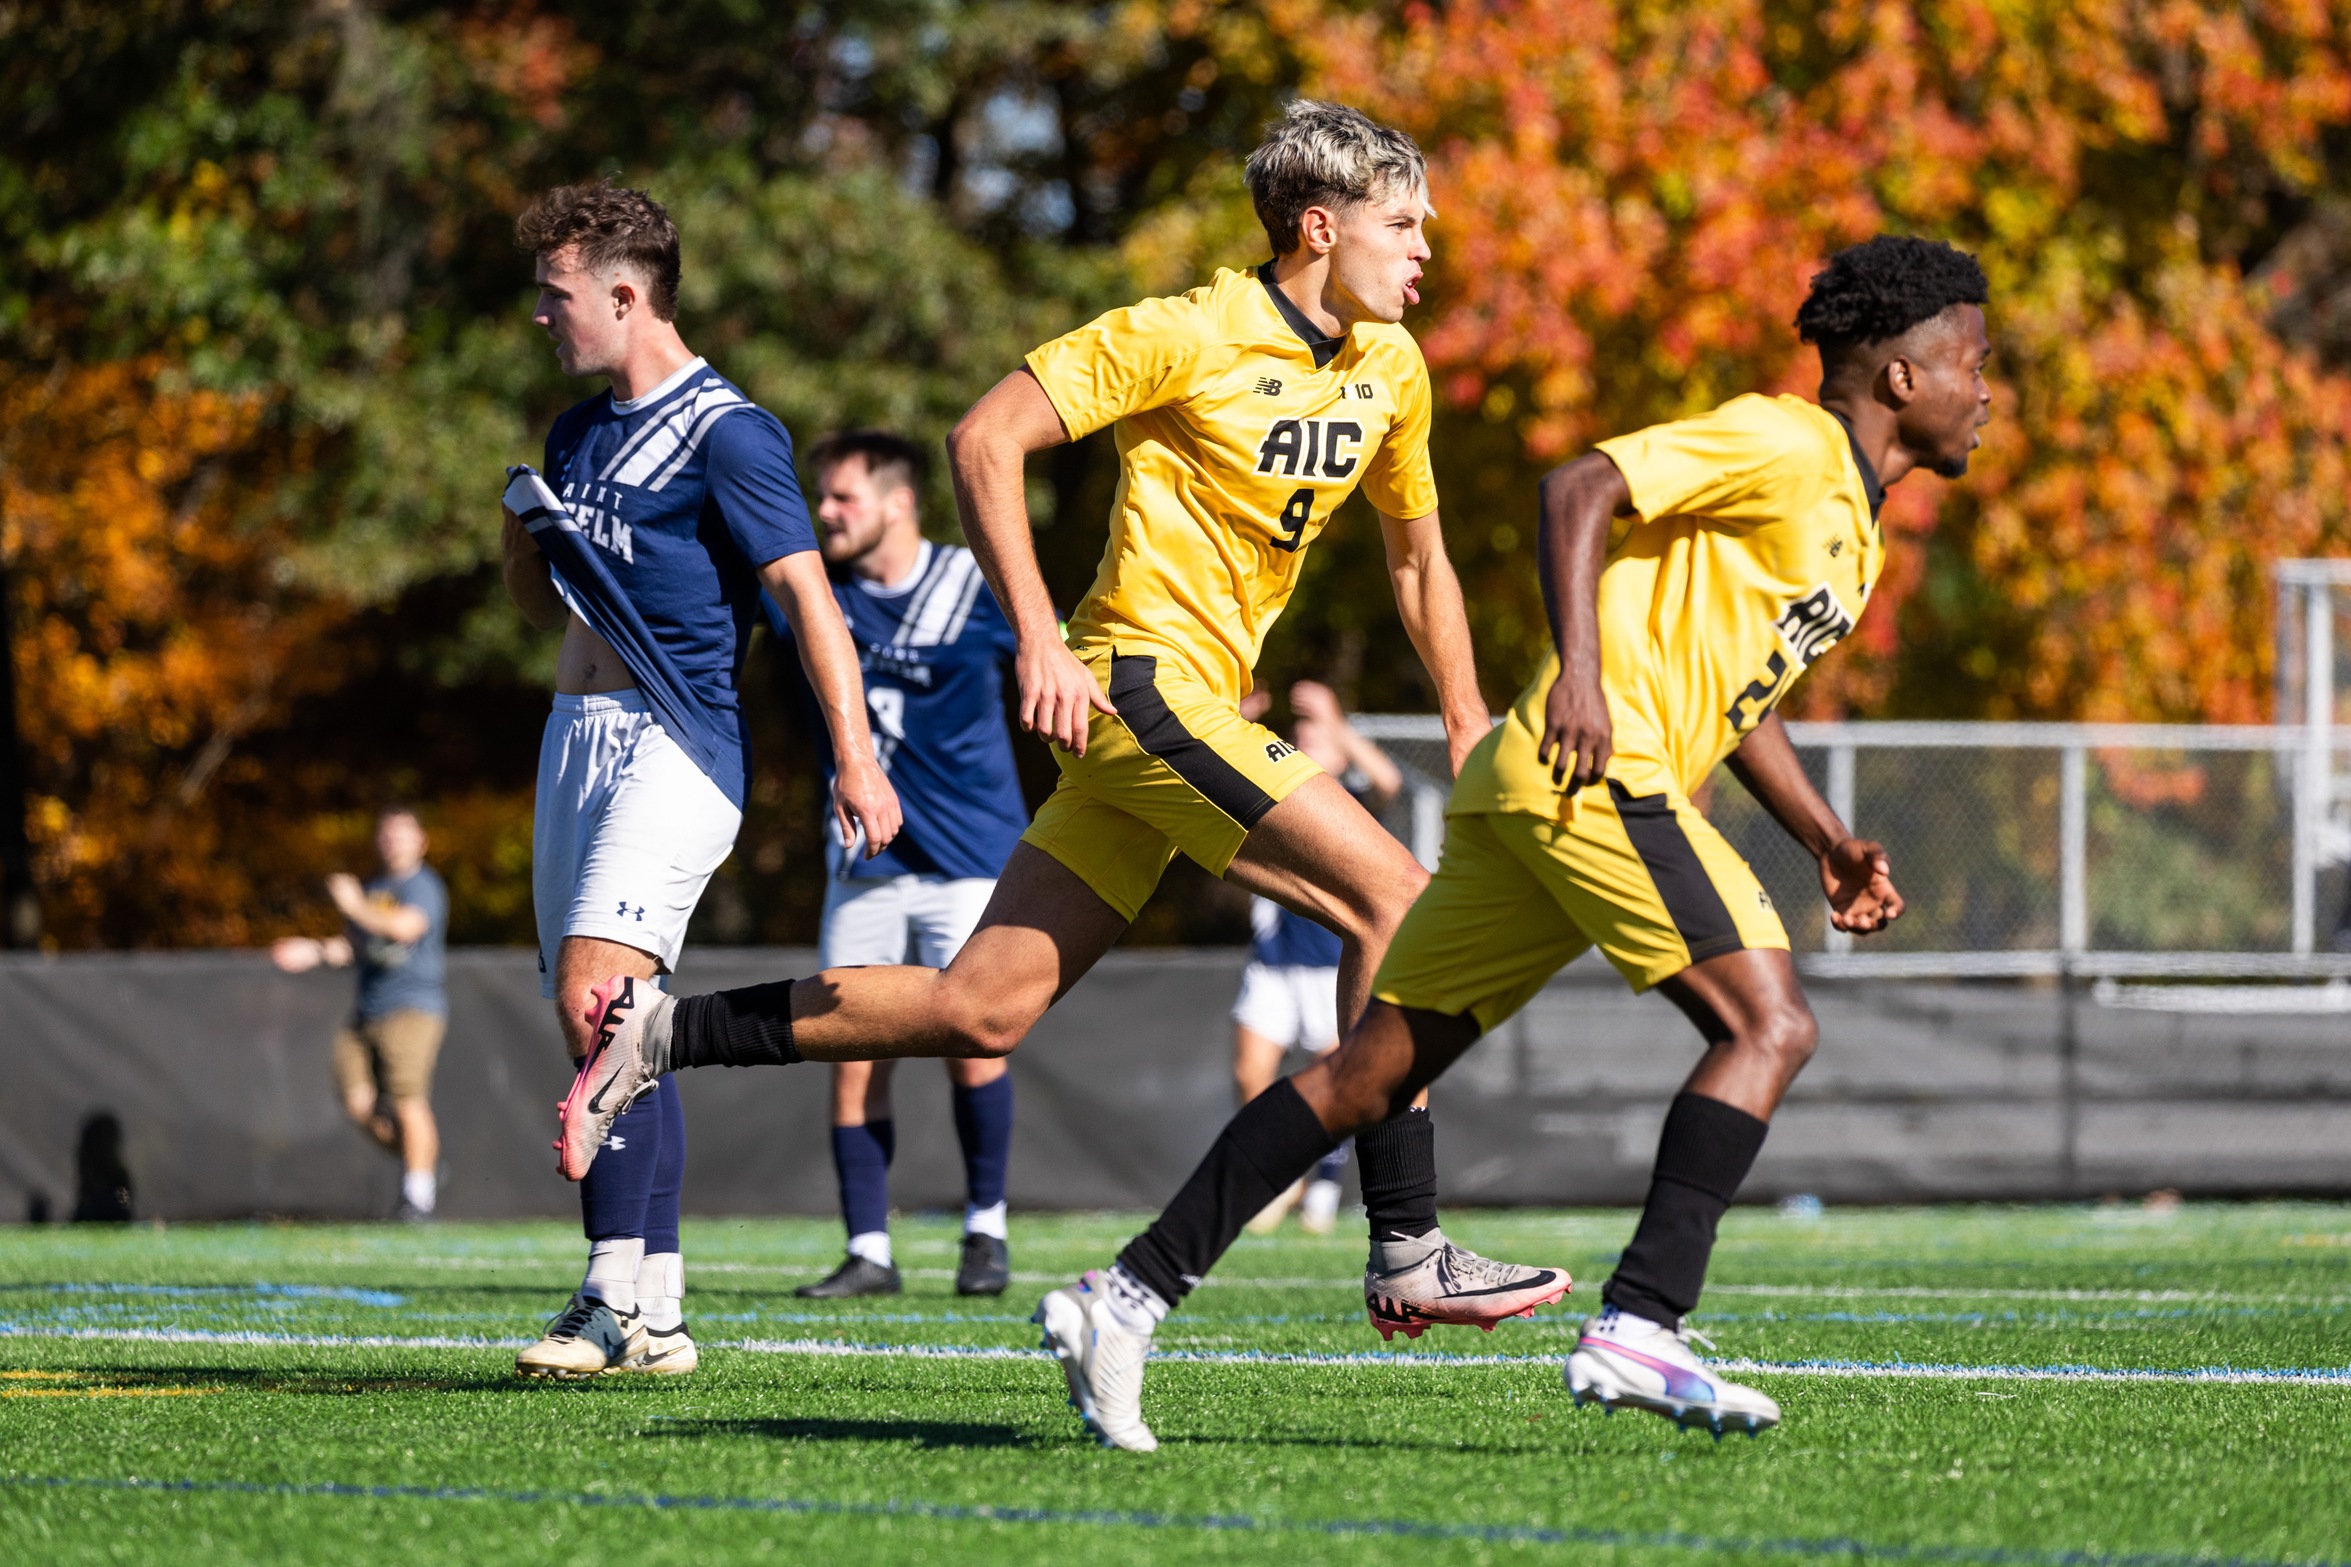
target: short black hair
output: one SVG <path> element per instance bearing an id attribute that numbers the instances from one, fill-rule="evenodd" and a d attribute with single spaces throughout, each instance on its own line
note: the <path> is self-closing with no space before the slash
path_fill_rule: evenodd
<path id="1" fill-rule="evenodd" d="M 891 431 L 867 428 L 833 433 L 820 438 L 808 450 L 809 471 L 820 478 L 843 460 L 853 457 L 862 459 L 868 475 L 878 482 L 890 474 L 906 487 L 920 492 L 927 465 L 925 453 L 918 444 Z"/>
<path id="2" fill-rule="evenodd" d="M 1944 242 L 1903 235 L 1882 234 L 1836 253 L 1815 277 L 1794 321 L 1802 342 L 1819 344 L 1825 360 L 1836 358 L 1858 346 L 1889 340 L 1959 304 L 1983 305 L 1988 299 L 1988 285 L 1976 257 Z"/>

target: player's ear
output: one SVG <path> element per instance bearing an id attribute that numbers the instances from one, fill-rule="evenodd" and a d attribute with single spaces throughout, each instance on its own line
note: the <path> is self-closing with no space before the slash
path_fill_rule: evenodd
<path id="1" fill-rule="evenodd" d="M 1881 370 L 1881 376 L 1890 399 L 1897 407 L 1906 406 L 1919 396 L 1919 378 L 1917 366 L 1907 354 L 1897 352 L 1888 359 Z"/>
<path id="2" fill-rule="evenodd" d="M 637 293 L 633 284 L 624 276 L 615 279 L 610 291 L 616 320 L 625 319 L 637 303 Z"/>
<path id="3" fill-rule="evenodd" d="M 1314 256 L 1326 255 L 1335 245 L 1338 227 L 1337 216 L 1331 209 L 1318 205 L 1307 208 L 1300 216 L 1299 227 L 1302 248 Z"/>

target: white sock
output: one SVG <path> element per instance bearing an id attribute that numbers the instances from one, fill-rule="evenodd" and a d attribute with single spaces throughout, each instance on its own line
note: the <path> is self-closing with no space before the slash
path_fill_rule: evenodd
<path id="1" fill-rule="evenodd" d="M 1104 1296 L 1119 1324 L 1131 1332 L 1149 1335 L 1170 1310 L 1170 1305 L 1148 1286 L 1115 1265 L 1097 1275 L 1102 1283 Z"/>
<path id="2" fill-rule="evenodd" d="M 601 1300 L 618 1315 L 628 1316 L 637 1310 L 636 1278 L 644 1257 L 644 1240 L 638 1237 L 592 1242 L 588 1267 L 580 1293 Z"/>
<path id="3" fill-rule="evenodd" d="M 886 1269 L 894 1264 L 890 1237 L 888 1231 L 868 1231 L 850 1237 L 846 1248 L 852 1257 L 860 1257 Z"/>
<path id="4" fill-rule="evenodd" d="M 967 1205 L 964 1224 L 964 1233 L 985 1235 L 1001 1240 L 1008 1239 L 1007 1220 L 1007 1205 L 1003 1200 L 984 1208 Z"/>
<path id="5" fill-rule="evenodd" d="M 424 1213 L 431 1213 L 435 1208 L 437 1196 L 437 1181 L 435 1173 L 429 1170 L 409 1170 L 404 1173 L 402 1183 L 403 1196 L 410 1206 Z"/>
<path id="6" fill-rule="evenodd" d="M 648 1330 L 672 1330 L 682 1325 L 682 1254 L 674 1252 L 645 1254 L 637 1270 L 635 1288 L 638 1309 Z"/>

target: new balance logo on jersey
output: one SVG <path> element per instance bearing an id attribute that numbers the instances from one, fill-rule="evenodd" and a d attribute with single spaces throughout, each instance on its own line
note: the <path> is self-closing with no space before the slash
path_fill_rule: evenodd
<path id="1" fill-rule="evenodd" d="M 1274 421 L 1260 445 L 1256 473 L 1343 479 L 1355 472 L 1360 460 L 1356 450 L 1364 440 L 1364 427 L 1357 421 L 1285 418 Z"/>
<path id="2" fill-rule="evenodd" d="M 1267 396 L 1280 396 L 1284 383 L 1279 379 L 1267 377 L 1258 379 L 1253 387 L 1256 393 Z"/>

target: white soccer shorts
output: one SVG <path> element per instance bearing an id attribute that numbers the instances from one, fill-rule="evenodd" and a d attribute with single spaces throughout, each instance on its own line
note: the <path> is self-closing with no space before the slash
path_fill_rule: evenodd
<path id="1" fill-rule="evenodd" d="M 1285 1047 L 1320 1053 L 1338 1044 L 1337 967 L 1277 966 L 1251 961 L 1246 967 L 1232 1014 L 1235 1022 Z"/>
<path id="2" fill-rule="evenodd" d="M 834 878 L 828 885 L 820 934 L 820 961 L 825 968 L 911 963 L 943 969 L 955 956 L 979 922 L 996 884 L 993 878 L 959 878 L 908 874 L 895 876 Z"/>
<path id="3" fill-rule="evenodd" d="M 564 936 L 585 936 L 622 943 L 654 955 L 664 972 L 675 969 L 691 915 L 709 879 L 733 848 L 742 814 L 665 732 L 638 691 L 556 696 L 541 742 L 534 816 L 533 885 L 543 995 L 553 998 L 557 955 Z"/>

